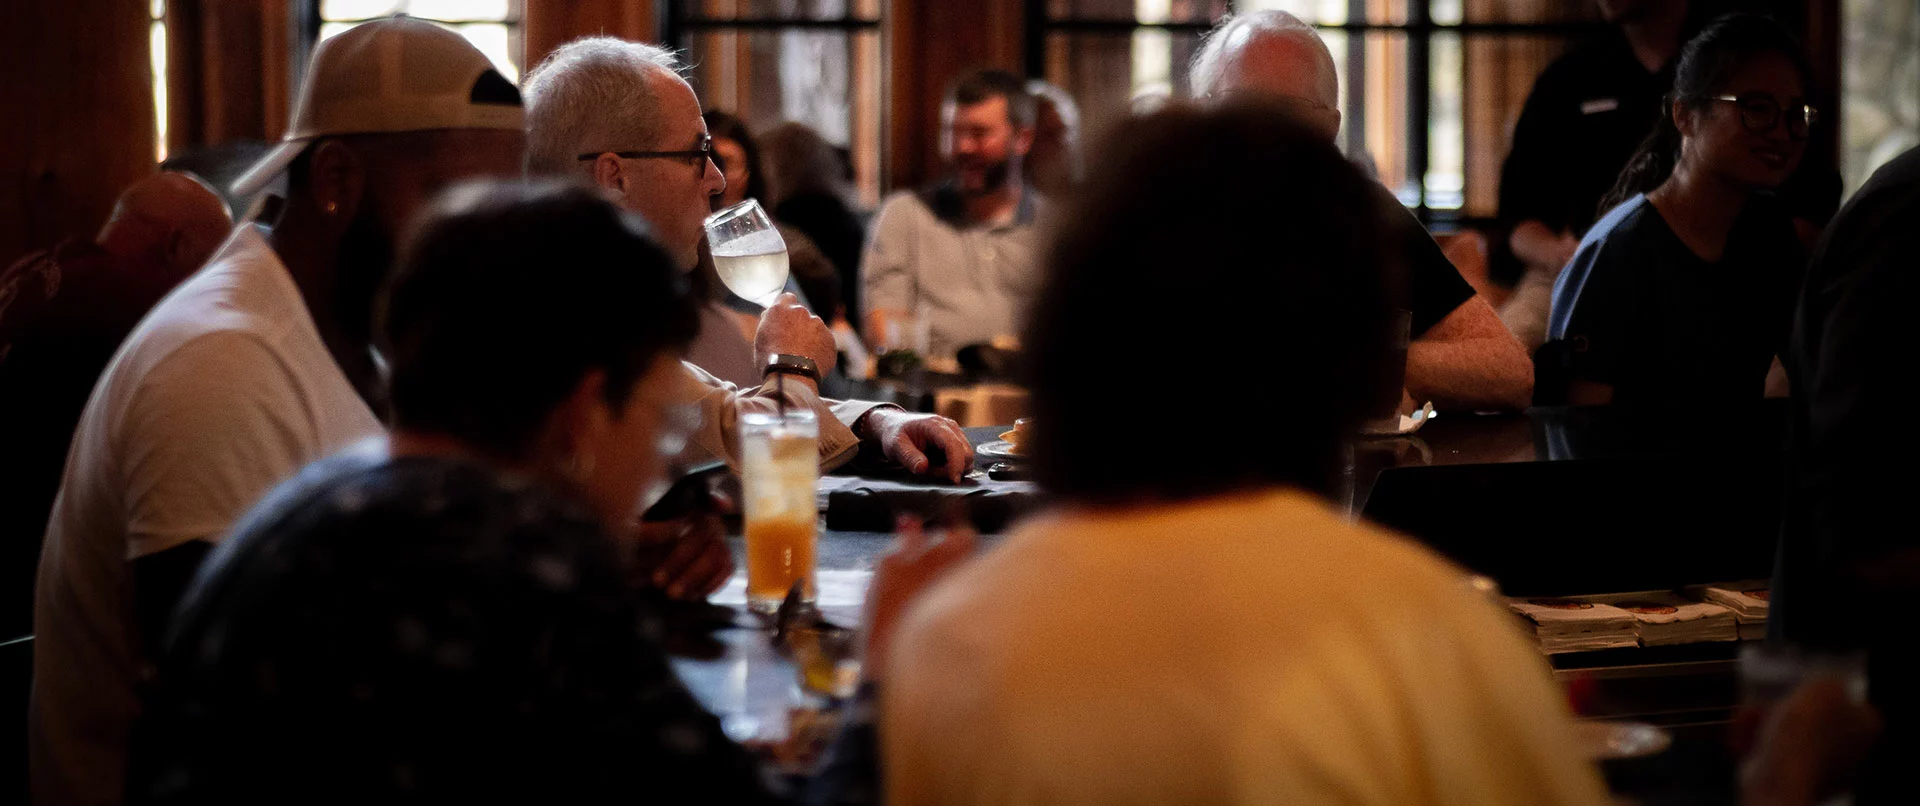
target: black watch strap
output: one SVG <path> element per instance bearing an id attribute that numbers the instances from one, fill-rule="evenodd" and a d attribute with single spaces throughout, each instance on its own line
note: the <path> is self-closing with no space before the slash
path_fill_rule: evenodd
<path id="1" fill-rule="evenodd" d="M 783 373 L 806 377 L 818 382 L 822 379 L 817 363 L 812 359 L 804 356 L 788 354 L 772 354 L 763 370 L 763 376 L 772 373 Z"/>

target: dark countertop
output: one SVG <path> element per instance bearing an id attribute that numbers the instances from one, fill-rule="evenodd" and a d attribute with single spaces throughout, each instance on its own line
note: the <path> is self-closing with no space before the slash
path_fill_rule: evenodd
<path id="1" fill-rule="evenodd" d="M 1773 401 L 1747 411 L 1710 417 L 1578 408 L 1542 408 L 1519 414 L 1486 416 L 1442 414 L 1413 436 L 1357 445 L 1347 483 L 1353 503 L 1363 514 L 1422 540 L 1460 563 L 1493 576 L 1510 595 L 1556 595 L 1654 589 L 1767 574 L 1778 515 L 1778 469 L 1784 445 L 1785 407 Z M 1674 731 L 1680 749 L 1645 764 L 1611 764 L 1605 769 L 1617 792 L 1669 791 L 1679 786 L 1724 797 L 1730 763 L 1719 750 L 1719 737 L 1737 694 L 1732 644 L 1554 657 L 1555 677 L 1588 691 L 1593 717 L 1651 719 Z M 792 666 L 771 649 L 765 632 L 743 617 L 738 627 L 719 633 L 725 656 L 709 660 L 676 659 L 676 669 L 737 740 L 784 736 L 788 708 L 799 696 Z M 859 597 L 875 559 L 892 541 L 887 533 L 822 530 L 817 554 L 827 615 L 850 626 L 858 623 Z M 1004 427 L 967 429 L 975 445 L 998 438 Z M 715 600 L 740 597 L 730 589 Z M 995 460 L 980 457 L 982 470 Z"/>

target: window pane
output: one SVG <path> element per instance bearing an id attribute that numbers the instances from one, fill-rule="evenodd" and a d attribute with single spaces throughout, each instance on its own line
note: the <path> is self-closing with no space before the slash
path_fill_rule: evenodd
<path id="1" fill-rule="evenodd" d="M 1210 23 L 1226 15 L 1233 5 L 1227 0 L 1049 0 L 1047 7 L 1049 18 L 1056 20 L 1135 21 L 1146 23 Z"/>
<path id="2" fill-rule="evenodd" d="M 507 20 L 510 14 L 510 3 L 506 0 L 411 0 L 407 4 L 406 12 L 412 15 L 432 19 L 456 21 L 477 20 Z"/>
<path id="3" fill-rule="evenodd" d="M 1084 140 L 1096 141 L 1102 133 L 1127 115 L 1136 101 L 1153 97 L 1185 97 L 1188 93 L 1188 65 L 1201 40 L 1198 34 L 1159 30 L 1141 30 L 1130 33 L 1053 33 L 1047 40 L 1045 79 L 1069 91 L 1080 108 Z"/>
<path id="4" fill-rule="evenodd" d="M 1418 188 L 1409 178 L 1407 123 L 1408 52 L 1406 36 L 1400 33 L 1370 32 L 1351 41 L 1362 46 L 1346 55 L 1341 83 L 1347 96 L 1349 156 L 1372 164 L 1381 182 L 1405 202 L 1418 202 Z M 1357 92 L 1362 100 L 1355 102 L 1352 95 Z"/>
<path id="5" fill-rule="evenodd" d="M 164 22 L 156 20 L 150 24 L 150 53 L 156 121 L 156 162 L 164 162 L 168 155 L 167 134 L 168 110 L 167 101 L 167 66 L 166 27 Z"/>
<path id="6" fill-rule="evenodd" d="M 1920 142 L 1920 8 L 1911 3 L 1845 0 L 1843 7 L 1842 97 L 1838 116 L 1827 112 L 1822 125 L 1839 125 L 1841 137 L 1840 159 L 1847 194 L 1858 188 L 1879 166 Z"/>
<path id="7" fill-rule="evenodd" d="M 518 82 L 520 75 L 519 60 L 523 51 L 517 27 L 501 23 L 466 23 L 440 26 L 459 33 L 490 59 L 496 69 L 511 81 Z M 358 22 L 325 22 L 320 27 L 318 41 L 324 41 L 356 26 Z"/>
<path id="8" fill-rule="evenodd" d="M 1457 209 L 1463 205 L 1465 176 L 1463 105 L 1463 58 L 1461 40 L 1458 34 L 1437 33 L 1431 38 L 1429 58 L 1430 69 L 1428 135 L 1429 141 L 1428 164 L 1424 182 L 1427 206 L 1439 209 Z"/>
<path id="9" fill-rule="evenodd" d="M 1234 5 L 1241 11 L 1277 10 L 1286 11 L 1310 23 L 1342 25 L 1348 21 L 1349 0 L 1240 0 Z"/>
<path id="10" fill-rule="evenodd" d="M 321 0 L 320 15 L 323 20 L 362 20 L 386 16 L 401 10 L 401 0 Z"/>
<path id="11" fill-rule="evenodd" d="M 869 204 L 877 200 L 879 191 L 881 81 L 877 32 L 791 30 L 783 31 L 703 31 L 689 37 L 690 79 L 706 108 L 729 112 L 742 118 L 756 133 L 784 121 L 796 121 L 817 130 L 828 142 L 849 149 L 861 198 Z"/>
<path id="12" fill-rule="evenodd" d="M 1587 0 L 1574 1 L 1570 0 L 1433 0 L 1430 12 L 1436 22 L 1442 22 L 1442 5 L 1450 6 L 1446 14 L 1454 20 L 1474 23 L 1590 23 L 1602 25 L 1597 3 Z"/>
<path id="13" fill-rule="evenodd" d="M 1464 170 L 1464 214 L 1490 217 L 1497 213 L 1500 170 L 1511 145 L 1511 134 L 1533 84 L 1541 72 L 1573 43 L 1567 37 L 1520 35 L 1478 35 L 1464 37 L 1461 98 Z"/>
<path id="14" fill-rule="evenodd" d="M 512 82 L 518 83 L 520 74 L 515 55 L 518 50 L 511 41 L 511 33 L 507 25 L 498 23 L 469 23 L 450 27 L 462 35 L 492 61 L 496 69 Z"/>
<path id="15" fill-rule="evenodd" d="M 323 42 L 355 26 L 353 23 L 349 23 L 327 22 L 322 24 L 319 32 L 318 41 Z"/>
<path id="16" fill-rule="evenodd" d="M 682 5 L 686 17 L 710 20 L 757 19 L 806 19 L 821 20 L 842 19 L 850 16 L 857 19 L 879 19 L 877 2 L 855 2 L 850 4 L 847 0 L 695 0 Z"/>

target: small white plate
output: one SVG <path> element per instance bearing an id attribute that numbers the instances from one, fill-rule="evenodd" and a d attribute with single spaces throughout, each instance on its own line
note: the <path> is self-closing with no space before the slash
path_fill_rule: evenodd
<path id="1" fill-rule="evenodd" d="M 1011 443 L 1004 440 L 998 440 L 980 445 L 976 450 L 979 455 L 999 459 L 1008 459 L 1017 460 L 1026 458 L 1025 454 L 1015 452 L 1014 447 Z"/>
<path id="2" fill-rule="evenodd" d="M 1656 755 L 1668 749 L 1672 743 L 1671 734 L 1661 727 L 1643 722 L 1583 721 L 1576 723 L 1576 740 L 1589 759 L 1597 761 L 1641 758 Z"/>
<path id="3" fill-rule="evenodd" d="M 1411 435 L 1437 416 L 1432 403 L 1428 402 L 1410 415 L 1398 415 L 1394 418 L 1370 422 L 1362 426 L 1361 432 L 1364 436 L 1379 437 L 1404 436 Z"/>

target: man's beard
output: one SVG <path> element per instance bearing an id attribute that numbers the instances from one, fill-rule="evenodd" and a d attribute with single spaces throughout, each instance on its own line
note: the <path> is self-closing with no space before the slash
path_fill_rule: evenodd
<path id="1" fill-rule="evenodd" d="M 1004 188 L 1008 183 L 1012 175 L 1012 160 L 1002 160 L 998 162 L 975 168 L 981 172 L 982 181 L 978 187 L 969 187 L 959 181 L 955 183 L 962 194 L 974 196 L 991 194 Z"/>
<path id="2" fill-rule="evenodd" d="M 393 239 L 365 208 L 342 235 L 337 255 L 334 295 L 335 314 L 346 335 L 357 340 L 371 341 L 375 299 L 391 271 L 395 251 Z"/>

